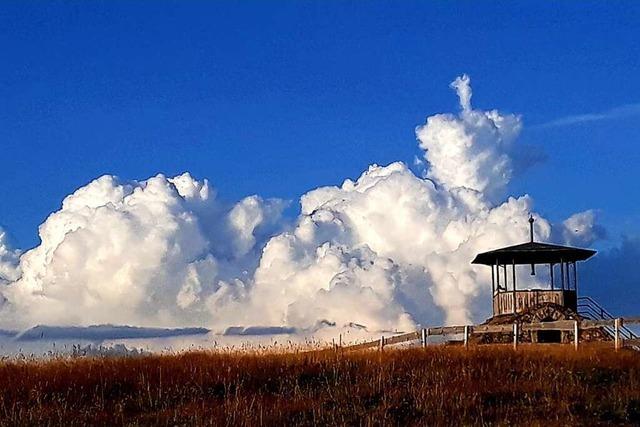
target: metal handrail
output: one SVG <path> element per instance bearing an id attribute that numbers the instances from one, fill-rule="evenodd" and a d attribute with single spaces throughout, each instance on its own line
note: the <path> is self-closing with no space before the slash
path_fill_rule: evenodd
<path id="1" fill-rule="evenodd" d="M 587 301 L 587 305 L 589 305 L 595 307 L 599 311 L 602 318 L 614 319 L 615 317 L 612 315 L 597 302 L 592 298 L 588 296 L 580 296 L 582 297 L 578 297 L 578 302 L 583 301 Z"/>
<path id="2" fill-rule="evenodd" d="M 578 298 L 577 309 L 578 307 L 578 312 L 581 316 L 592 319 L 614 319 L 616 318 L 592 298 L 588 296 L 583 296 Z M 635 339 L 637 338 L 636 334 L 626 327 L 623 324 L 620 330 L 624 339 Z M 610 327 L 603 327 L 609 334 L 613 335 L 614 330 Z"/>
<path id="3" fill-rule="evenodd" d="M 635 334 L 624 325 L 620 329 L 620 333 L 624 339 L 633 339 L 637 338 Z M 580 315 L 586 318 L 591 319 L 603 319 L 600 317 L 598 317 L 597 313 L 594 313 L 593 309 L 589 307 L 589 312 L 580 312 Z M 614 329 L 610 326 L 604 326 L 602 327 L 610 336 L 614 336 Z"/>

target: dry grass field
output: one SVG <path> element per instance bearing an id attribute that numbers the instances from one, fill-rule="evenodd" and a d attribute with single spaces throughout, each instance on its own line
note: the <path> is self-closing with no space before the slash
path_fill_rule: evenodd
<path id="1" fill-rule="evenodd" d="M 413 425 L 492 424 L 548 425 L 587 424 L 640 424 L 640 354 L 629 350 L 616 353 L 607 348 L 585 347 L 576 353 L 570 346 L 542 345 L 534 347 L 522 346 L 516 353 L 508 347 L 488 346 L 474 348 L 440 347 L 343 354 L 334 351 L 282 354 L 233 354 L 199 353 L 131 358 L 81 358 L 44 361 L 6 361 L 0 363 L 0 425 L 221 425 L 239 426 L 280 425 Z"/>

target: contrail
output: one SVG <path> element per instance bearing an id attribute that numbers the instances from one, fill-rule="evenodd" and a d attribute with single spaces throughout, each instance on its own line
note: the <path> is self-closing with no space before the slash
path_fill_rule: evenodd
<path id="1" fill-rule="evenodd" d="M 567 126 L 578 124 L 624 118 L 640 115 L 640 103 L 636 103 L 634 104 L 628 104 L 605 111 L 604 112 L 573 115 L 568 116 L 541 124 L 528 127 L 531 129 L 542 129 Z"/>

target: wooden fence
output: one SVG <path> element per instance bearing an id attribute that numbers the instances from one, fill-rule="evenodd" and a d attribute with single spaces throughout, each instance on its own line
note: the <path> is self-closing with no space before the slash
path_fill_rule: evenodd
<path id="1" fill-rule="evenodd" d="M 613 336 L 614 346 L 617 351 L 624 346 L 640 346 L 640 339 L 622 339 L 621 330 L 624 325 L 635 324 L 640 324 L 640 317 L 628 317 L 605 320 L 564 320 L 535 323 L 519 323 L 495 325 L 479 325 L 445 326 L 425 328 L 421 330 L 388 337 L 381 336 L 378 340 L 340 347 L 343 351 L 352 351 L 376 348 L 381 351 L 387 346 L 419 340 L 424 348 L 429 344 L 429 337 L 434 336 L 463 335 L 463 346 L 468 347 L 471 334 L 498 333 L 512 333 L 514 350 L 519 345 L 519 331 L 568 331 L 573 333 L 574 340 L 573 344 L 576 350 L 579 348 L 579 335 L 580 330 L 603 328 L 611 328 Z"/>

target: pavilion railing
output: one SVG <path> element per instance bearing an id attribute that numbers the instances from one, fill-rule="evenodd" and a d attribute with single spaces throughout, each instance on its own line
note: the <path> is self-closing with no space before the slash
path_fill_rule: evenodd
<path id="1" fill-rule="evenodd" d="M 575 309 L 576 307 L 576 290 L 550 289 L 523 289 L 514 291 L 501 291 L 493 295 L 493 316 L 497 315 L 510 314 L 514 312 L 514 295 L 515 297 L 515 312 L 520 313 L 532 307 L 534 307 L 542 303 L 553 303 Z"/>

